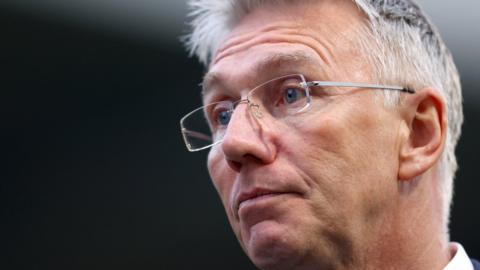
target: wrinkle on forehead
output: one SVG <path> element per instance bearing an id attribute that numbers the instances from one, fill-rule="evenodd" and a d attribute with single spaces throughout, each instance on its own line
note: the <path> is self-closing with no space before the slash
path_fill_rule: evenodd
<path id="1" fill-rule="evenodd" d="M 257 7 L 252 10 L 236 24 L 230 33 L 224 38 L 210 63 L 210 66 L 226 55 L 224 54 L 231 54 L 245 47 L 251 46 L 256 40 L 269 34 L 297 35 L 314 39 L 319 42 L 328 49 L 334 48 L 336 42 L 343 37 L 340 37 L 359 25 L 365 25 L 365 16 L 351 0 L 323 0 L 321 1 L 297 1 L 293 2 L 287 1 L 268 1 Z"/>
<path id="2" fill-rule="evenodd" d="M 214 60 L 212 61 L 211 66 L 213 66 L 221 60 L 229 56 L 248 50 L 257 45 L 273 43 L 295 43 L 305 45 L 315 50 L 325 63 L 330 64 L 335 44 L 327 38 L 322 38 L 316 37 L 319 33 L 307 27 L 302 27 L 296 24 L 280 23 L 276 23 L 251 32 L 244 33 L 227 40 L 220 50 L 218 51 Z"/>
<path id="3" fill-rule="evenodd" d="M 251 41 L 268 33 L 276 33 L 281 34 L 294 33 L 299 31 L 300 26 L 296 23 L 292 24 L 292 22 L 284 21 L 270 23 L 262 27 L 255 27 L 253 31 L 248 31 L 244 33 L 239 33 L 233 32 L 230 37 L 226 39 L 216 53 L 216 56 L 213 63 L 218 62 L 219 58 L 222 58 L 222 55 L 229 54 L 228 51 L 231 51 L 233 49 Z"/>

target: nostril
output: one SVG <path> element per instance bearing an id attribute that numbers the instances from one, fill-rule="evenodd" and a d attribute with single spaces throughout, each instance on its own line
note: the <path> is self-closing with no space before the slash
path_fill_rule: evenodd
<path id="1" fill-rule="evenodd" d="M 242 163 L 228 159 L 227 158 L 227 162 L 230 168 L 236 172 L 240 172 L 242 165 Z"/>

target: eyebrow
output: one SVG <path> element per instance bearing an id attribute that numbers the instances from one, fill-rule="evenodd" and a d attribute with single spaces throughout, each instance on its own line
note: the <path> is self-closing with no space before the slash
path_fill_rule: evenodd
<path id="1" fill-rule="evenodd" d="M 283 52 L 271 54 L 264 56 L 261 60 L 256 63 L 251 72 L 253 74 L 263 74 L 272 67 L 275 67 L 275 71 L 272 71 L 272 73 L 278 73 L 278 71 L 284 69 L 288 66 L 293 64 L 312 65 L 319 66 L 321 62 L 315 57 L 310 54 L 303 51 L 293 51 L 295 52 L 283 53 Z M 223 77 L 221 72 L 207 72 L 204 77 L 202 84 L 201 82 L 202 90 L 202 96 L 209 94 L 214 85 L 221 84 L 224 80 L 221 78 Z M 294 70 L 289 69 L 289 71 L 295 71 L 300 69 L 298 68 Z M 277 74 L 277 76 L 286 75 L 288 74 Z"/>

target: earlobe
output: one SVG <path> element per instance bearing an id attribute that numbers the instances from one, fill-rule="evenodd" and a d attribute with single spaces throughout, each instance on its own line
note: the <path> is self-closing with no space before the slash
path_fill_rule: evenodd
<path id="1" fill-rule="evenodd" d="M 431 88 L 425 88 L 410 96 L 405 101 L 405 110 L 404 119 L 407 127 L 407 133 L 404 141 L 400 148 L 398 180 L 408 181 L 423 174 L 434 166 L 442 154 L 446 135 L 446 105 L 443 99 L 438 92 Z"/>

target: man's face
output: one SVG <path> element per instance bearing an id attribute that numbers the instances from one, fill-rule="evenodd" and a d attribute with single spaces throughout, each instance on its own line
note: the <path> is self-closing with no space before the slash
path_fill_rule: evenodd
<path id="1" fill-rule="evenodd" d="M 240 104 L 234 112 L 222 143 L 213 147 L 209 153 L 208 168 L 215 186 L 219 193 L 232 227 L 243 248 L 257 266 L 267 269 L 300 269 L 315 265 L 322 265 L 327 269 L 334 266 L 347 265 L 363 258 L 356 256 L 363 250 L 372 248 L 392 232 L 390 213 L 395 212 L 392 198 L 397 186 L 400 117 L 394 110 L 385 108 L 372 90 L 352 91 L 322 99 L 313 91 L 312 106 L 308 112 L 297 115 L 286 121 L 257 121 L 245 104 Z M 205 103 L 228 99 L 244 98 L 249 89 L 273 78 L 289 74 L 304 74 L 307 81 L 316 80 L 372 83 L 371 73 L 355 43 L 363 26 L 363 16 L 350 1 L 319 1 L 319 3 L 261 7 L 243 19 L 217 53 L 209 69 L 209 92 L 204 98 Z"/>

